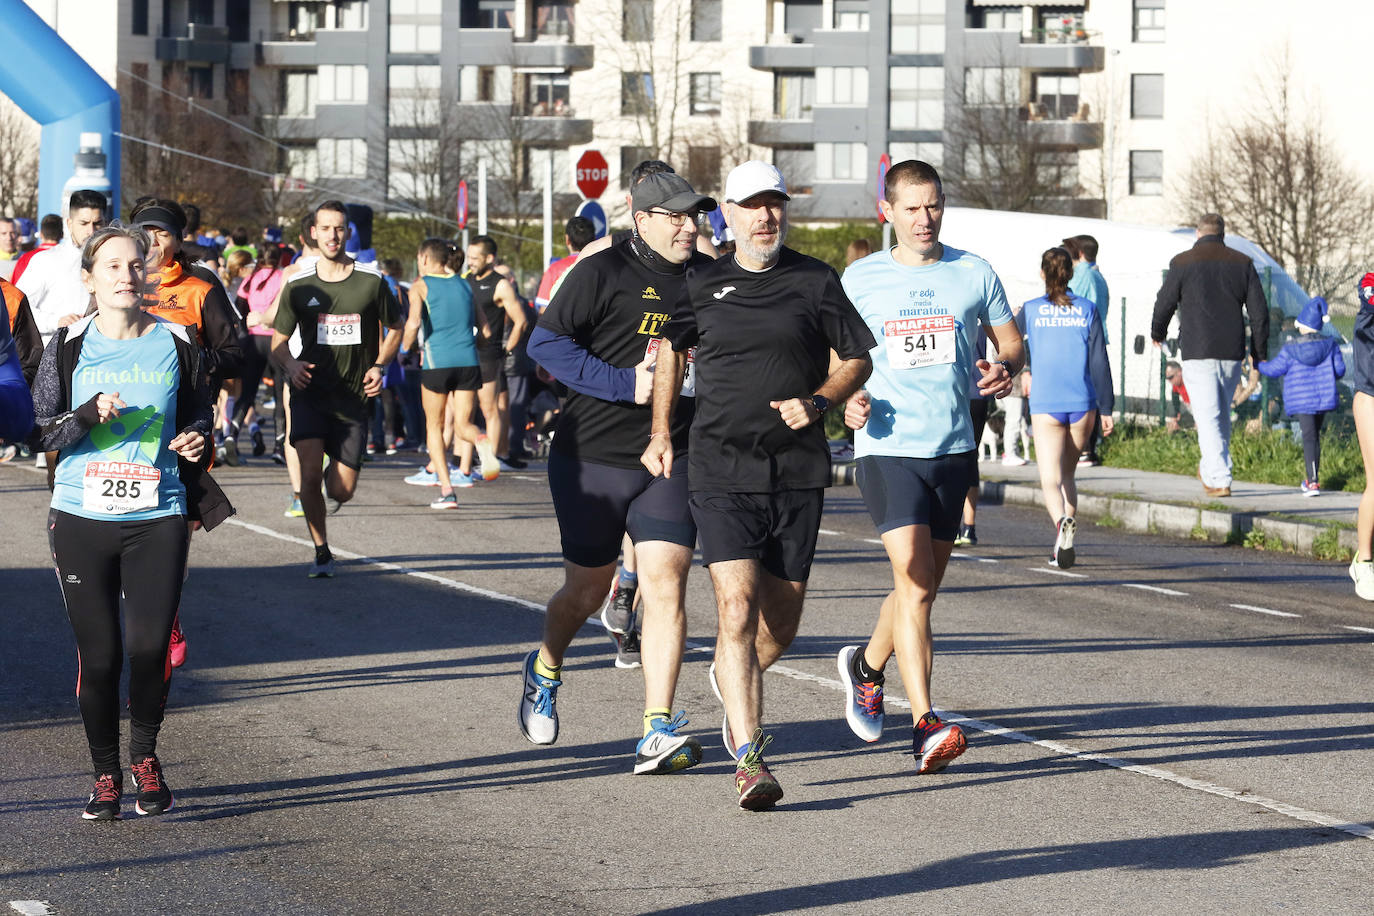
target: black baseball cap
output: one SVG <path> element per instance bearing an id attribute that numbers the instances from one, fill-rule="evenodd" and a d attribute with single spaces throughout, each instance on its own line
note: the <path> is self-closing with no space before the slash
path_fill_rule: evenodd
<path id="1" fill-rule="evenodd" d="M 635 212 L 658 208 L 673 212 L 685 213 L 716 210 L 718 204 L 712 197 L 698 194 L 684 178 L 674 173 L 658 173 L 645 177 L 632 191 L 632 208 Z"/>

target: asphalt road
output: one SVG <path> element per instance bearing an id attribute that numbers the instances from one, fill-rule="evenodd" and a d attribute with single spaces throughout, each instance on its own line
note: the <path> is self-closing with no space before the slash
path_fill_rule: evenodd
<path id="1" fill-rule="evenodd" d="M 521 657 L 539 640 L 542 606 L 560 581 L 559 535 L 537 469 L 461 492 L 458 512 L 427 510 L 430 492 L 401 482 L 415 464 L 394 457 L 366 468 L 358 499 L 330 521 L 338 578 L 311 582 L 303 521 L 284 518 L 285 474 L 266 463 L 218 472 L 240 513 L 216 532 L 196 535 L 183 610 L 190 660 L 176 673 L 159 751 L 178 804 L 168 816 L 92 825 L 78 818 L 91 777 L 74 698 L 75 652 L 44 539 L 47 493 L 33 468 L 0 467 L 0 787 L 0 912 L 392 913 L 1160 912 L 1369 912 L 1374 858 L 1374 607 L 1355 599 L 1343 567 L 1241 549 L 1131 535 L 1085 524 L 1072 576 L 1046 567 L 1051 525 L 1037 510 L 987 506 L 979 519 L 980 546 L 954 558 L 936 610 L 935 699 L 970 734 L 969 752 L 938 777 L 914 777 L 901 679 L 889 665 L 887 733 L 877 746 L 859 743 L 843 722 L 835 652 L 866 637 L 891 577 L 856 489 L 832 489 L 800 637 L 765 681 L 771 764 L 787 795 L 773 813 L 740 812 L 706 674 L 716 625 L 708 576 L 695 568 L 689 587 L 689 653 L 677 699 L 708 752 L 700 767 L 667 777 L 630 776 L 642 705 L 641 675 L 612 667 L 612 645 L 596 625 L 573 644 L 559 698 L 561 739 L 549 749 L 527 744 L 515 725 Z"/>

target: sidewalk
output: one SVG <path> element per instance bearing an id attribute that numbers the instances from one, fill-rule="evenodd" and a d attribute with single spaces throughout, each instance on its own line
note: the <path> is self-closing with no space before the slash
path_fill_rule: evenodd
<path id="1" fill-rule="evenodd" d="M 1333 491 L 1305 498 L 1295 486 L 1233 482 L 1231 498 L 1207 498 L 1195 477 L 1103 466 L 1079 468 L 1075 476 L 1079 493 L 1078 516 L 1100 521 L 1111 518 L 1123 530 L 1177 537 L 1239 543 L 1252 531 L 1261 532 L 1268 544 L 1277 544 L 1301 554 L 1315 556 L 1314 543 L 1322 535 L 1324 553 L 1336 546 L 1353 553 L 1356 541 L 1355 520 L 1360 493 Z M 1035 463 L 1019 467 L 1004 467 L 999 460 L 979 462 L 982 481 L 980 503 L 1044 506 Z M 836 465 L 835 483 L 853 483 L 853 464 Z"/>

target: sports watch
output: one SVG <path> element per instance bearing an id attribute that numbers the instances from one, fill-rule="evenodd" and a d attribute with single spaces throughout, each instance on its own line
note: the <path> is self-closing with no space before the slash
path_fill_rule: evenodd
<path id="1" fill-rule="evenodd" d="M 829 408 L 832 405 L 828 398 L 818 394 L 813 394 L 809 399 L 811 404 L 820 414 L 824 414 Z"/>

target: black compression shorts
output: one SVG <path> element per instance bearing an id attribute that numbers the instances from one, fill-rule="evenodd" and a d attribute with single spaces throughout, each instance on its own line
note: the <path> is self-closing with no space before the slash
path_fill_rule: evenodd
<path id="1" fill-rule="evenodd" d="M 548 461 L 548 477 L 553 504 L 559 524 L 564 559 L 576 565 L 594 569 L 614 563 L 619 555 L 623 536 L 628 533 L 634 542 L 662 541 L 695 548 L 697 529 L 688 508 L 686 462 L 670 478 L 654 477 L 646 469 L 627 469 L 569 458 L 554 449 Z"/>
<path id="2" fill-rule="evenodd" d="M 475 391 L 481 387 L 482 381 L 481 369 L 477 366 L 464 366 L 447 368 L 421 369 L 421 383 L 424 388 L 437 393 L 447 393 L 458 390 Z"/>
<path id="3" fill-rule="evenodd" d="M 927 459 L 889 456 L 864 456 L 857 461 L 856 479 L 879 535 L 898 528 L 916 525 L 929 525 L 933 540 L 953 542 L 962 518 L 962 508 L 970 487 L 977 479 L 977 450 Z"/>
<path id="4" fill-rule="evenodd" d="M 505 372 L 505 355 L 504 350 L 498 347 L 493 349 L 478 349 L 478 356 L 482 381 L 484 385 L 492 382 L 496 382 L 496 390 L 498 394 L 506 389 Z"/>
<path id="5" fill-rule="evenodd" d="M 806 582 L 813 562 L 824 501 L 824 490 L 818 488 L 767 493 L 692 492 L 689 505 L 700 532 L 702 556 L 705 565 L 739 559 L 758 560 L 767 572 L 778 578 L 795 582 Z"/>
<path id="6" fill-rule="evenodd" d="M 293 391 L 290 400 L 290 441 L 293 446 L 306 439 L 323 439 L 325 454 L 354 470 L 361 469 L 367 436 L 367 416 L 365 407 L 354 417 L 337 405 L 324 405 L 300 391 Z"/>

